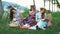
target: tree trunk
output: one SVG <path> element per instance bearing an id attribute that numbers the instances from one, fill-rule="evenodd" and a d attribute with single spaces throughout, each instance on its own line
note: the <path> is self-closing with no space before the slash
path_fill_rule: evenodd
<path id="1" fill-rule="evenodd" d="M 0 0 L 0 12 L 3 12 L 2 3 L 2 1 Z"/>

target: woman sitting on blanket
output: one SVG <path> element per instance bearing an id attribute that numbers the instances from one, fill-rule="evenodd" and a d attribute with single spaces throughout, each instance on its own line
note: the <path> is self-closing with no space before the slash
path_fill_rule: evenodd
<path id="1" fill-rule="evenodd" d="M 11 22 L 9 23 L 13 25 L 14 24 L 18 26 L 19 25 L 22 23 L 21 20 L 23 16 L 22 17 L 22 13 L 18 12 L 15 8 L 11 8 L 10 13 L 10 20 Z"/>
<path id="2" fill-rule="evenodd" d="M 36 11 L 35 13 L 35 6 L 33 5 L 31 5 L 31 8 L 29 12 L 28 18 L 23 19 L 23 26 L 20 26 L 20 28 L 25 28 L 30 27 L 30 24 L 31 26 L 33 22 L 34 23 Z M 29 25 L 29 26 L 28 27 L 28 25 Z"/>
<path id="3" fill-rule="evenodd" d="M 35 9 L 34 5 L 31 5 L 31 8 L 29 12 L 28 18 L 24 19 L 23 22 L 25 24 L 32 23 L 34 21 L 35 17 Z"/>

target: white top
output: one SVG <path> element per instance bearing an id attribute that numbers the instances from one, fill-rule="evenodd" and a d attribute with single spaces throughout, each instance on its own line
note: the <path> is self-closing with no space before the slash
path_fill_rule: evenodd
<path id="1" fill-rule="evenodd" d="M 41 13 L 39 12 L 37 13 L 36 14 L 36 21 L 39 21 L 41 18 Z"/>
<path id="2" fill-rule="evenodd" d="M 40 21 L 42 17 L 40 16 L 43 15 L 39 12 L 37 13 L 36 14 L 36 21 Z M 45 13 L 45 15 L 46 15 L 46 14 Z"/>

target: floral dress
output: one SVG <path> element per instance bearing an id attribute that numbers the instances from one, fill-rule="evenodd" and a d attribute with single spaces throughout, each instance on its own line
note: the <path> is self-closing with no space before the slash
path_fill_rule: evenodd
<path id="1" fill-rule="evenodd" d="M 34 22 L 35 16 L 35 12 L 31 11 L 29 11 L 29 15 L 27 19 L 26 17 L 23 21 L 24 24 L 29 24 Z"/>

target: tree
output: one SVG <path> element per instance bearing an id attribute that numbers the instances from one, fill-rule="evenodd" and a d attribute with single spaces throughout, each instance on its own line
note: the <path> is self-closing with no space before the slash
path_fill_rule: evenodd
<path id="1" fill-rule="evenodd" d="M 59 7 L 60 8 L 60 3 L 58 2 L 58 0 L 53 0 L 52 1 L 50 0 L 50 2 L 52 2 L 52 4 L 57 4 L 57 7 Z M 54 1 L 54 2 L 53 1 Z"/>
<path id="2" fill-rule="evenodd" d="M 4 11 L 2 7 L 2 1 L 0 0 L 0 12 L 3 12 Z"/>
<path id="3" fill-rule="evenodd" d="M 60 2 L 59 4 L 58 0 L 56 0 L 58 8 L 59 7 L 60 9 Z"/>
<path id="4" fill-rule="evenodd" d="M 45 1 L 49 1 L 49 10 L 50 8 L 50 1 L 52 4 L 52 8 L 53 8 L 53 4 L 56 4 L 58 8 L 60 8 L 60 4 L 58 0 L 44 0 L 44 2 L 45 4 Z M 53 11 L 53 9 L 51 10 Z"/>
<path id="5" fill-rule="evenodd" d="M 0 1 L 0 12 L 2 12 L 2 4 L 1 0 Z"/>

